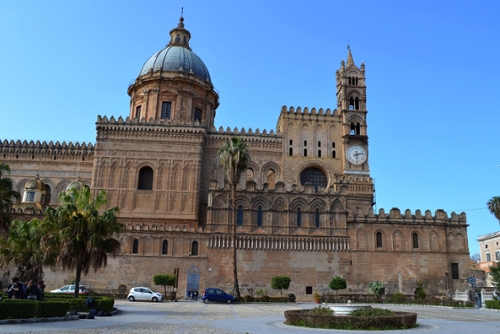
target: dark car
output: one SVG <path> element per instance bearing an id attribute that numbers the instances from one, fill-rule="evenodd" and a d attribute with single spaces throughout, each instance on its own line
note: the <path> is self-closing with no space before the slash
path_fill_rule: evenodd
<path id="1" fill-rule="evenodd" d="M 204 303 L 215 302 L 229 303 L 233 303 L 235 302 L 235 298 L 231 295 L 226 293 L 222 290 L 217 288 L 206 288 L 201 299 Z"/>

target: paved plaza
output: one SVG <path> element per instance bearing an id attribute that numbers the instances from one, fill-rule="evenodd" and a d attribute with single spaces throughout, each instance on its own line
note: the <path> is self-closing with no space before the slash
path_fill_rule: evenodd
<path id="1" fill-rule="evenodd" d="M 114 305 L 121 311 L 117 314 L 109 317 L 97 317 L 93 320 L 80 320 L 44 323 L 17 324 L 11 325 L 0 325 L 0 333 L 48 333 L 52 334 L 71 333 L 83 334 L 104 333 L 157 333 L 180 334 L 200 334 L 291 333 L 370 333 L 374 331 L 357 331 L 314 329 L 288 326 L 284 324 L 284 310 L 312 308 L 317 305 L 311 303 L 279 304 L 204 304 L 199 301 L 189 301 L 154 303 L 138 302 L 133 303 L 119 299 Z M 404 330 L 390 330 L 391 334 L 405 333 L 409 334 L 422 333 L 432 334 L 451 333 L 477 333 L 500 334 L 500 313 L 483 309 L 454 309 L 443 307 L 383 305 L 384 308 L 400 311 L 417 312 L 419 328 Z"/>

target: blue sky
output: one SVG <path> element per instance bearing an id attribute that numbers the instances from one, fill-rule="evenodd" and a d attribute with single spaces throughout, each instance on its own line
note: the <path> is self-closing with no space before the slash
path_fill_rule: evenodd
<path id="1" fill-rule="evenodd" d="M 0 55 L 0 139 L 94 142 L 96 116 L 127 116 L 129 112 L 128 86 L 136 77 L 146 59 L 166 45 L 169 31 L 176 26 L 183 6 L 186 28 L 192 33 L 191 48 L 207 65 L 220 98 L 220 106 L 217 111 L 216 126 L 274 130 L 281 106 L 335 108 L 335 73 L 342 59 L 346 60 L 348 42 L 358 67 L 363 60 L 366 66 L 370 168 L 376 187 L 376 209 L 429 210 L 433 213 L 438 209 L 467 213 L 470 254 L 478 252 L 477 236 L 500 230 L 498 222 L 485 207 L 489 198 L 500 194 L 499 115 L 500 1 L 436 1 L 430 0 L 408 1 L 225 1 L 157 0 L 123 1 L 114 0 L 32 1 L 4 1 L 0 13 L 0 36 L 2 43 Z"/>

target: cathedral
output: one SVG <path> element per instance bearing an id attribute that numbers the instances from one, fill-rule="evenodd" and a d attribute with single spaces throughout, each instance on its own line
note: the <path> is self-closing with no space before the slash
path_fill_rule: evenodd
<path id="1" fill-rule="evenodd" d="M 231 246 L 236 242 L 239 283 L 242 295 L 253 294 L 257 288 L 270 288 L 271 278 L 278 275 L 289 276 L 292 281 L 288 292 L 296 295 L 298 300 L 312 300 L 313 292 L 329 292 L 328 283 L 336 275 L 347 280 L 346 293 L 368 293 L 368 284 L 374 280 L 384 282 L 386 292 L 412 294 L 418 280 L 422 281 L 428 294 L 443 294 L 463 287 L 469 266 L 466 214 L 395 209 L 374 211 L 374 183 L 370 174 L 365 65 L 356 65 L 350 49 L 336 72 L 336 109 L 283 107 L 277 116 L 276 130 L 215 129 L 214 120 L 220 100 L 207 67 L 190 46 L 191 33 L 185 28 L 182 16 L 177 26 L 171 30 L 167 46 L 146 60 L 134 82 L 129 85 L 130 106 L 129 117 L 97 116 L 95 143 L 71 143 L 4 140 L 0 142 L 0 159 L 9 165 L 15 189 L 22 194 L 22 202 L 14 209 L 13 219 L 43 217 L 44 208 L 58 205 L 58 194 L 72 187 L 90 187 L 94 193 L 104 189 L 108 197 L 107 207 L 120 207 L 119 219 L 126 227 L 120 235 L 121 250 L 117 258 L 110 258 L 107 267 L 83 277 L 83 283 L 92 289 L 129 289 L 134 286 L 153 286 L 153 275 L 176 272 L 179 292 L 216 286 L 231 291 L 232 283 Z M 230 218 L 230 189 L 218 160 L 218 151 L 232 136 L 238 136 L 246 143 L 251 159 L 238 184 L 236 196 L 236 240 L 233 240 Z M 75 276 L 72 272 L 60 272 L 55 268 L 45 268 L 45 278 L 48 288 L 56 288 Z"/>

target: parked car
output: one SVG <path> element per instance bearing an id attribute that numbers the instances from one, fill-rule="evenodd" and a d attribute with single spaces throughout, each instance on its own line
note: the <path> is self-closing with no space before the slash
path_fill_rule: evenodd
<path id="1" fill-rule="evenodd" d="M 214 302 L 233 303 L 235 302 L 235 298 L 231 295 L 226 293 L 222 290 L 217 288 L 206 288 L 201 299 L 204 303 Z"/>
<path id="2" fill-rule="evenodd" d="M 52 293 L 59 293 L 70 294 L 74 294 L 75 290 L 75 285 L 66 285 L 62 287 L 62 288 L 49 291 Z M 79 294 L 86 294 L 88 293 L 88 289 L 83 285 L 78 286 L 80 290 Z"/>
<path id="3" fill-rule="evenodd" d="M 157 292 L 154 291 L 149 288 L 145 287 L 133 287 L 129 292 L 127 299 L 132 302 L 137 300 L 138 301 L 142 300 L 145 301 L 150 301 L 157 302 L 163 299 L 163 295 L 161 293 Z"/>

